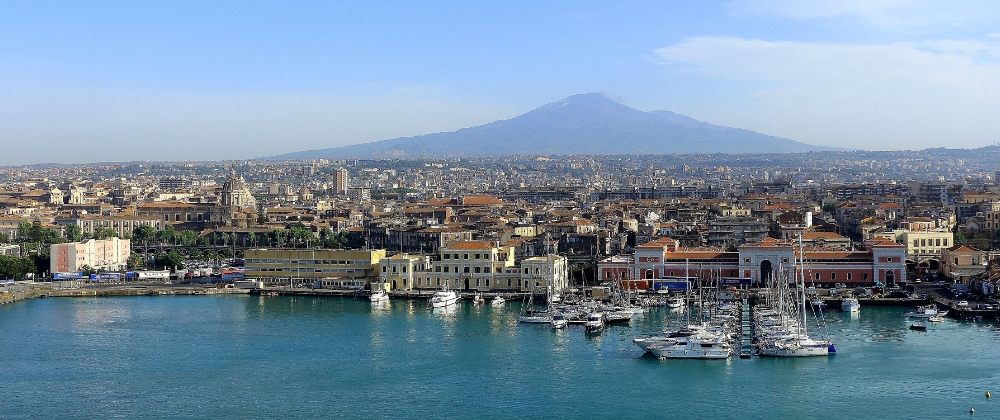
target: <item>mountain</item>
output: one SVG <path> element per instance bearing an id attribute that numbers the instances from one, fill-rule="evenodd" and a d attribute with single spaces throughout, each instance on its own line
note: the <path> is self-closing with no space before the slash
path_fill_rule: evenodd
<path id="1" fill-rule="evenodd" d="M 668 111 L 642 112 L 611 100 L 602 94 L 591 93 L 574 95 L 562 100 L 548 104 L 517 117 L 459 130 L 386 140 L 327 149 L 304 151 L 263 158 L 269 160 L 282 160 L 332 158 L 409 158 L 422 156 L 464 156 L 602 154 L 782 153 L 841 149 L 821 147 L 741 129 L 713 125 Z"/>

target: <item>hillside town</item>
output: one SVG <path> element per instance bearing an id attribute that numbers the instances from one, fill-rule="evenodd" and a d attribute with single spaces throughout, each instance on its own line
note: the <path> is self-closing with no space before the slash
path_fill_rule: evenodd
<path id="1" fill-rule="evenodd" d="M 995 166 L 996 146 L 979 151 L 853 152 L 759 155 L 594 156 L 525 156 L 501 158 L 426 158 L 418 160 L 343 160 L 144 163 L 10 167 L 0 169 L 0 279 L 116 278 L 137 271 L 165 270 L 175 279 L 223 275 L 287 287 L 372 288 L 373 282 L 393 292 L 442 289 L 522 292 L 629 280 L 632 288 L 653 289 L 651 280 L 678 277 L 714 277 L 738 284 L 760 285 L 780 266 L 788 267 L 800 254 L 809 267 L 808 278 L 816 285 L 892 285 L 934 277 L 991 295 L 999 273 L 988 270 L 1000 243 L 1000 173 Z"/>

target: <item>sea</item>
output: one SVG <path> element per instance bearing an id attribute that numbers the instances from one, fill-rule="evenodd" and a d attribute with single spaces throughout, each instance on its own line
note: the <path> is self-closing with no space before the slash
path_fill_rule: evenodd
<path id="1" fill-rule="evenodd" d="M 633 319 L 629 325 L 612 325 L 599 335 L 586 335 L 580 325 L 554 331 L 546 325 L 519 324 L 515 319 L 523 303 L 510 301 L 502 309 L 463 302 L 446 310 L 428 308 L 424 300 L 394 300 L 377 308 L 365 299 L 326 297 L 271 297 L 232 295 L 62 298 L 36 299 L 0 306 L 0 418 L 153 418 L 176 419 L 324 418 L 637 419 L 678 418 L 721 419 L 791 419 L 818 418 L 885 419 L 1000 418 L 1000 323 L 951 320 L 929 325 L 926 332 L 909 331 L 905 308 L 863 307 L 858 316 L 832 310 L 810 322 L 814 331 L 828 333 L 838 350 L 835 356 L 799 359 L 659 360 L 644 353 L 630 341 L 680 324 L 686 317 L 683 310 L 654 309 Z"/>

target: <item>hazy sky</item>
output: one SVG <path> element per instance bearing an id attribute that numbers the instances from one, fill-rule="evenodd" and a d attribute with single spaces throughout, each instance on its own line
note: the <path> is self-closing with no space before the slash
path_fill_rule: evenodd
<path id="1" fill-rule="evenodd" d="M 135 160 L 199 160 L 246 158 L 451 130 L 508 118 L 576 93 L 601 92 L 639 110 L 667 109 L 715 124 L 744 128 L 814 144 L 869 149 L 916 149 L 928 147 L 978 147 L 1000 141 L 1000 1 L 841 0 L 635 1 L 612 4 L 607 1 L 541 1 L 465 2 L 123 1 L 56 2 L 0 0 L 0 165 Z"/>

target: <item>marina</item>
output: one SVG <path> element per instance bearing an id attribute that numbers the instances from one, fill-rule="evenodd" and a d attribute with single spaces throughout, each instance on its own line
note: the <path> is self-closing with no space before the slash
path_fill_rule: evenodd
<path id="1" fill-rule="evenodd" d="M 927 334 L 909 330 L 905 307 L 865 307 L 859 314 L 832 310 L 825 314 L 830 337 L 837 345 L 838 355 L 825 357 L 704 360 L 660 360 L 632 343 L 633 339 L 687 326 L 688 311 L 655 306 L 624 324 L 607 326 L 598 334 L 583 334 L 582 324 L 555 329 L 550 325 L 517 323 L 519 311 L 514 301 L 500 308 L 464 300 L 444 308 L 430 308 L 425 300 L 394 300 L 373 306 L 367 298 L 235 295 L 206 296 L 86 297 L 30 300 L 0 307 L 0 331 L 21 340 L 5 340 L 0 349 L 7 357 L 5 386 L 7 413 L 28 412 L 45 417 L 125 415 L 141 412 L 152 418 L 205 417 L 221 418 L 282 417 L 293 411 L 301 417 L 378 417 L 392 411 L 394 417 L 465 416 L 470 411 L 483 418 L 563 417 L 567 413 L 587 413 L 587 417 L 650 418 L 671 410 L 694 410 L 714 418 L 797 418 L 804 411 L 821 409 L 861 417 L 911 418 L 965 414 L 974 405 L 979 416 L 1000 415 L 1000 411 L 982 398 L 987 389 L 1000 389 L 1000 323 L 950 320 L 927 327 Z M 628 389 L 629 398 L 567 398 L 556 395 L 586 395 L 596 382 L 610 389 Z M 248 405 L 246 401 L 269 401 L 268 405 Z M 61 386 L 64 392 L 51 393 L 52 386 Z M 512 405 L 526 410 L 511 413 Z M 531 394 L 513 392 L 531 388 Z"/>

